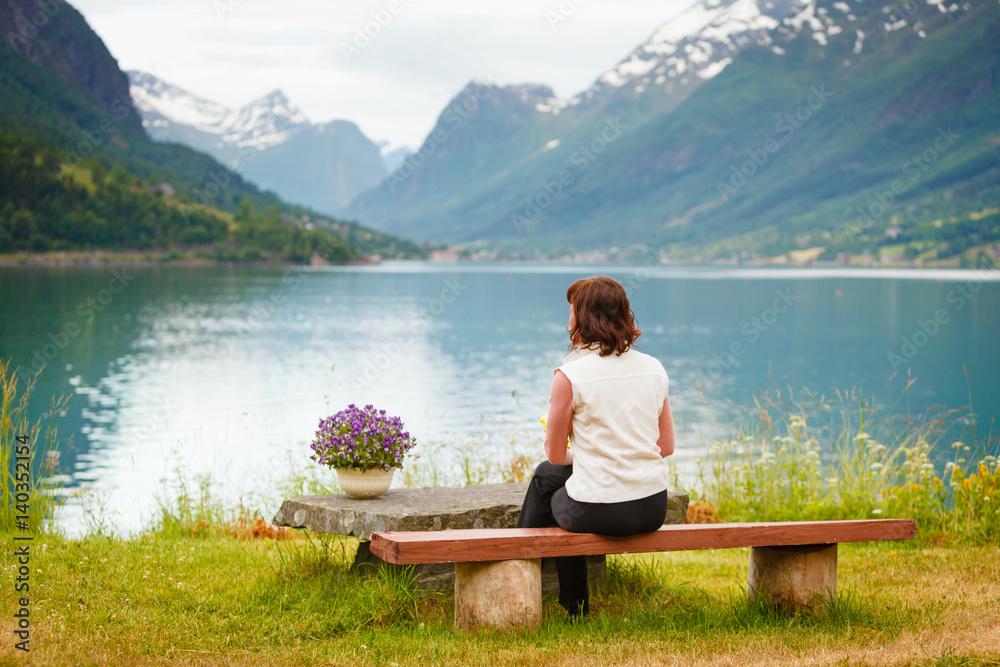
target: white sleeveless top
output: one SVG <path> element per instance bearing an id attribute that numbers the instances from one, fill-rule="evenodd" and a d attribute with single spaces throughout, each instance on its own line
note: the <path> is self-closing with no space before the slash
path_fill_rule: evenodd
<path id="1" fill-rule="evenodd" d="M 655 358 L 632 349 L 621 355 L 600 356 L 598 350 L 585 349 L 572 352 L 559 369 L 571 381 L 573 390 L 573 412 L 572 427 L 573 473 L 566 484 L 567 494 L 579 502 L 604 503 L 624 502 L 643 498 L 668 489 L 667 469 L 656 443 L 659 436 L 658 418 L 667 395 L 669 380 L 661 363 Z"/>

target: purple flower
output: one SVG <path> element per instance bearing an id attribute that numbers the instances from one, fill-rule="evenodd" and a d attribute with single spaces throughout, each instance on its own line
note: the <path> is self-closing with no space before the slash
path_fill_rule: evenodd
<path id="1" fill-rule="evenodd" d="M 330 417 L 320 420 L 314 441 L 311 446 L 314 452 L 312 459 L 320 464 L 336 468 L 387 469 L 400 466 L 404 457 L 417 443 L 403 428 L 402 420 L 395 416 L 387 416 L 386 410 L 377 410 L 370 404 L 360 409 L 352 404 Z"/>

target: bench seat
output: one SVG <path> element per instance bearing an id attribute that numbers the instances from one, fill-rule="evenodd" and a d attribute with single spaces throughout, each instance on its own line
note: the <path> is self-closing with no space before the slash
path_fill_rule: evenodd
<path id="1" fill-rule="evenodd" d="M 665 525 L 655 532 L 617 538 L 583 533 L 572 533 L 556 528 L 472 529 L 423 532 L 384 532 L 372 534 L 371 552 L 387 562 L 398 564 L 456 563 L 456 628 L 489 627 L 511 629 L 534 626 L 541 618 L 540 559 L 549 557 L 751 547 L 747 592 L 752 596 L 763 595 L 779 605 L 794 608 L 821 606 L 835 595 L 837 543 L 915 539 L 917 530 L 913 520 L 873 520 Z"/>

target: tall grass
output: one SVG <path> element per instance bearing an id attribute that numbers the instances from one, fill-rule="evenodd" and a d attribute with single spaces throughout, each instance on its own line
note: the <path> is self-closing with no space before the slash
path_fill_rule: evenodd
<path id="1" fill-rule="evenodd" d="M 935 542 L 974 544 L 1000 544 L 1000 473 L 998 469 L 998 438 L 991 433 L 981 441 L 975 430 L 975 418 L 968 409 L 932 411 L 918 417 L 879 415 L 879 410 L 857 392 L 837 393 L 833 400 L 807 392 L 801 399 L 777 388 L 757 396 L 752 406 L 742 409 L 728 437 L 712 445 L 700 462 L 700 477 L 693 491 L 715 505 L 722 520 L 764 521 L 818 519 L 913 518 L 923 539 Z"/>
<path id="2" fill-rule="evenodd" d="M 0 359 L 0 390 L 2 394 L 0 405 L 0 455 L 3 465 L 0 481 L 0 528 L 4 531 L 20 530 L 43 531 L 50 528 L 56 507 L 59 503 L 57 496 L 56 474 L 58 470 L 58 435 L 55 417 L 64 410 L 68 397 L 53 398 L 48 414 L 49 418 L 43 430 L 41 418 L 32 423 L 29 416 L 29 402 L 38 374 L 26 378 L 22 383 L 18 376 L 18 369 L 12 368 L 9 360 Z M 18 502 L 18 493 L 29 495 L 27 504 Z M 19 460 L 22 466 L 18 468 L 19 457 L 27 446 L 26 459 Z M 17 518 L 27 516 L 27 520 Z"/>

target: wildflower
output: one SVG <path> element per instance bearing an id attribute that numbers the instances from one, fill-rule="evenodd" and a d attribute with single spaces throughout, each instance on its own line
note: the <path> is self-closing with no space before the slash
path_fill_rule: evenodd
<path id="1" fill-rule="evenodd" d="M 875 462 L 871 464 L 870 469 L 872 473 L 877 473 L 884 467 L 882 463 L 876 462 Z"/>
<path id="2" fill-rule="evenodd" d="M 387 416 L 384 410 L 377 410 L 370 404 L 359 410 L 353 404 L 331 417 L 321 420 L 311 447 L 314 452 L 312 459 L 322 465 L 338 468 L 382 469 L 387 470 L 400 465 L 405 454 L 416 445 L 416 441 L 403 428 L 403 424 L 399 417 Z"/>
<path id="3" fill-rule="evenodd" d="M 880 514 L 882 513 L 882 509 L 873 509 L 872 512 L 874 514 Z"/>

